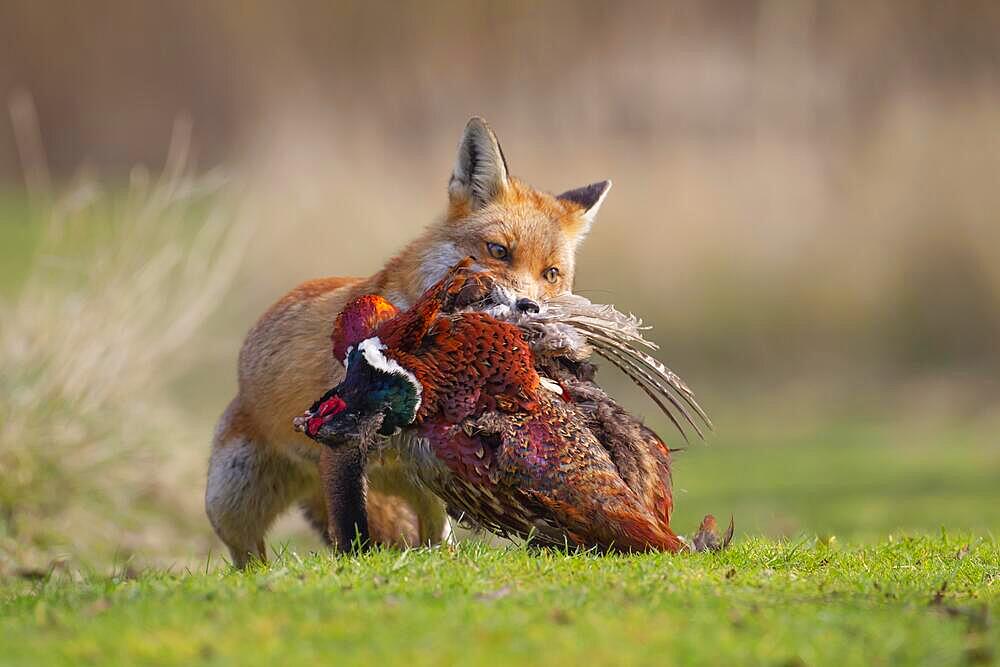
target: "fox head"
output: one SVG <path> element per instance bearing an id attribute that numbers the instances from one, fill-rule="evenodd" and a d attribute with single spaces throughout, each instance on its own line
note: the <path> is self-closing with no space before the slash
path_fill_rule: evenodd
<path id="1" fill-rule="evenodd" d="M 462 258 L 472 256 L 481 268 L 489 270 L 498 282 L 516 295 L 525 308 L 572 289 L 577 248 L 586 236 L 611 186 L 607 180 L 565 192 L 557 196 L 536 190 L 510 175 L 507 162 L 496 136 L 483 119 L 475 117 L 468 122 L 459 145 L 457 160 L 448 185 L 449 204 L 444 223 L 432 227 L 425 238 L 414 244 L 421 282 L 413 286 L 418 294 L 432 285 Z"/>

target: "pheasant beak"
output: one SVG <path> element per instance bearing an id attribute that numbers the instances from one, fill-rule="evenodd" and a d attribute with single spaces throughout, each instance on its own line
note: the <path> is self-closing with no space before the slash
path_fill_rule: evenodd
<path id="1" fill-rule="evenodd" d="M 348 404 L 339 396 L 332 394 L 319 401 L 308 410 L 293 420 L 294 428 L 320 443 L 332 447 L 338 447 L 350 442 L 355 442 L 362 447 L 362 451 L 366 451 L 382 436 L 381 429 L 386 415 L 381 411 L 367 416 L 348 409 Z"/>
<path id="2" fill-rule="evenodd" d="M 338 395 L 333 395 L 312 408 L 293 420 L 293 425 L 296 430 L 304 433 L 313 438 L 317 437 L 322 427 L 347 408 L 347 404 Z"/>

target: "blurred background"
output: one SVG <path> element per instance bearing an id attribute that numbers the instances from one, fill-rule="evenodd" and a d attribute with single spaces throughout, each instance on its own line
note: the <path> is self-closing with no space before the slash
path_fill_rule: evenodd
<path id="1" fill-rule="evenodd" d="M 264 308 L 301 280 L 328 274 L 367 275 L 443 213 L 456 144 L 468 116 L 483 115 L 498 133 L 513 173 L 539 188 L 556 192 L 609 177 L 616 182 L 578 262 L 577 292 L 643 315 L 666 360 L 698 392 L 717 425 L 707 445 L 695 442 L 677 458 L 677 529 L 688 531 L 705 511 L 735 515 L 739 534 L 856 541 L 907 531 L 969 530 L 995 534 L 1000 524 L 1000 5 L 995 2 L 820 3 L 804 0 L 745 2 L 465 2 L 139 3 L 120 1 L 54 4 L 0 1 L 0 87 L 6 111 L 0 137 L 0 572 L 63 563 L 197 563 L 220 551 L 200 507 L 213 421 L 233 395 L 240 338 Z M 300 520 L 290 515 L 271 536 L 276 545 L 319 548 Z M 633 409 L 670 434 L 644 399 L 610 374 L 608 381 Z"/>

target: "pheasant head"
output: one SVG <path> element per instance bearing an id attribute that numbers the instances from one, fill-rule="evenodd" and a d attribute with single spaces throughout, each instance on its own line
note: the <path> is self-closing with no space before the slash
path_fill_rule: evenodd
<path id="1" fill-rule="evenodd" d="M 381 432 L 391 433 L 397 428 L 412 422 L 420 402 L 421 389 L 415 378 L 383 353 L 384 347 L 376 336 L 379 326 L 399 315 L 399 310 L 389 301 L 379 295 L 367 294 L 350 301 L 336 319 L 331 339 L 334 357 L 348 369 L 344 380 L 313 404 L 310 409 L 294 420 L 295 428 L 314 438 L 334 444 Z"/>
<path id="2" fill-rule="evenodd" d="M 421 403 L 423 390 L 415 375 L 385 353 L 385 348 L 376 336 L 361 340 L 356 346 L 348 346 L 345 361 L 347 371 L 343 381 L 324 395 L 308 410 L 294 421 L 295 428 L 328 445 L 335 445 L 350 441 L 359 441 L 366 446 L 377 435 L 387 436 L 414 422 Z"/>

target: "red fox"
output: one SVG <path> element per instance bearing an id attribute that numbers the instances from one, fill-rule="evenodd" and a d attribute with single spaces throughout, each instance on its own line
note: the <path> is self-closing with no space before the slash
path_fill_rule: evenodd
<path id="1" fill-rule="evenodd" d="M 345 489 L 342 481 L 351 477 L 341 469 L 353 463 L 336 459 L 337 454 L 292 429 L 292 419 L 315 398 L 340 381 L 344 369 L 332 360 L 330 349 L 334 321 L 345 304 L 361 294 L 379 294 L 401 309 L 409 306 L 456 263 L 468 255 L 517 296 L 517 307 L 529 311 L 539 302 L 572 289 L 576 254 L 612 184 L 605 180 L 555 196 L 534 189 L 511 176 L 498 140 L 484 120 L 472 117 L 465 129 L 448 187 L 449 202 L 446 215 L 369 278 L 330 277 L 302 283 L 267 310 L 249 332 L 238 357 L 238 393 L 221 416 L 215 431 L 207 478 L 206 511 L 217 534 L 229 549 L 235 566 L 244 567 L 250 558 L 266 559 L 264 538 L 275 517 L 297 502 L 308 520 L 327 541 L 343 548 L 352 538 L 343 531 L 353 524 L 348 517 L 328 516 L 327 507 L 344 507 L 343 494 L 367 494 L 369 535 L 377 543 L 407 545 L 435 543 L 443 538 L 447 526 L 442 502 L 415 483 L 399 461 L 372 462 L 366 467 L 367 489 Z"/>

